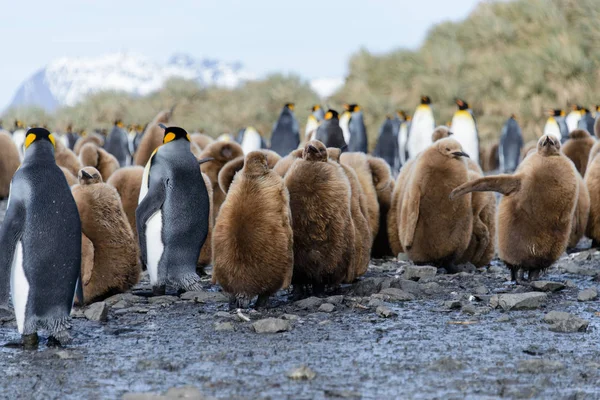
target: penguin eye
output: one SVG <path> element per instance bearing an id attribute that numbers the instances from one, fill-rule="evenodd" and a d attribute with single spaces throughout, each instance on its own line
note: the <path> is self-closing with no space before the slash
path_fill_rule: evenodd
<path id="1" fill-rule="evenodd" d="M 450 151 L 450 149 L 448 148 L 446 148 L 446 151 Z"/>

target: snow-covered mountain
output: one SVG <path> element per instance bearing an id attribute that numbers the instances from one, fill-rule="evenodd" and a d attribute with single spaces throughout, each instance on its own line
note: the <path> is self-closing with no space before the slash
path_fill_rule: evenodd
<path id="1" fill-rule="evenodd" d="M 88 94 L 106 90 L 119 90 L 138 95 L 144 95 L 161 88 L 168 78 L 178 77 L 195 80 L 203 86 L 215 85 L 219 86 L 234 87 L 246 80 L 255 79 L 254 75 L 244 70 L 241 63 L 229 63 L 208 59 L 197 60 L 185 54 L 176 54 L 169 59 L 166 64 L 160 64 L 140 55 L 127 53 L 116 53 L 99 57 L 83 58 L 60 58 L 52 62 L 25 81 L 19 88 L 12 101 L 11 106 L 23 106 L 36 105 L 50 112 L 61 106 L 73 106 Z"/>

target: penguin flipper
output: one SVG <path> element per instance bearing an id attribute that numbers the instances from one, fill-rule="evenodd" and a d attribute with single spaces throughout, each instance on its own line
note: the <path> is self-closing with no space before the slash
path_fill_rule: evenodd
<path id="1" fill-rule="evenodd" d="M 136 210 L 136 222 L 141 253 L 141 259 L 144 266 L 147 265 L 146 233 L 146 224 L 149 218 L 157 211 L 161 208 L 165 200 L 166 192 L 166 186 L 168 182 L 160 181 L 155 184 L 151 184 L 147 194 L 138 206 Z"/>
<path id="2" fill-rule="evenodd" d="M 473 192 L 478 192 L 491 191 L 500 193 L 504 195 L 508 195 L 520 189 L 521 180 L 518 176 L 503 174 L 499 175 L 480 178 L 466 183 L 454 189 L 450 195 L 450 199 L 452 199 Z"/>
<path id="3" fill-rule="evenodd" d="M 24 212 L 22 204 L 19 200 L 15 199 L 15 191 L 12 189 L 9 199 L 9 206 L 6 212 L 4 220 L 0 228 L 0 308 L 8 308 L 8 302 L 10 291 L 10 274 L 16 247 L 18 242 L 22 235 L 24 226 Z"/>
<path id="4" fill-rule="evenodd" d="M 421 192 L 418 186 L 414 188 L 406 193 L 406 198 L 403 200 L 401 209 L 400 218 L 401 233 L 400 242 L 404 249 L 409 250 L 412 246 L 417 223 L 419 216 L 419 212 Z"/>

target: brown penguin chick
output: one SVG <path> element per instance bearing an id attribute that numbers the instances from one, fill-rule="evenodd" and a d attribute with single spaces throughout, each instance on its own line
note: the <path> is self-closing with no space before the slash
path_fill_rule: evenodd
<path id="1" fill-rule="evenodd" d="M 218 175 L 219 186 L 224 193 L 227 193 L 230 185 L 234 178 L 237 172 L 243 168 L 244 162 L 244 157 L 240 156 L 226 163 L 221 170 Z M 282 158 L 276 152 L 269 150 L 263 149 L 261 150 L 256 150 L 262 153 L 267 157 L 267 163 L 269 169 L 273 169 L 278 162 Z"/>
<path id="2" fill-rule="evenodd" d="M 9 133 L 5 131 L 0 131 L 0 199 L 7 198 L 9 195 L 11 181 L 14 174 L 19 167 L 20 163 L 20 157 L 19 152 Z"/>
<path id="3" fill-rule="evenodd" d="M 373 242 L 367 218 L 368 216 L 367 201 L 354 169 L 344 164 L 339 164 L 339 160 L 341 153 L 340 148 L 327 148 L 329 160 L 341 166 L 350 184 L 351 196 L 351 214 L 354 230 L 354 261 L 352 267 L 348 269 L 344 282 L 351 283 L 358 277 L 363 275 L 367 272 L 369 264 L 371 247 Z"/>
<path id="4" fill-rule="evenodd" d="M 600 142 L 597 142 L 591 150 L 589 160 L 584 179 L 588 191 L 590 202 L 589 217 L 586 230 L 586 236 L 592 239 L 592 247 L 600 247 L 600 156 L 598 155 L 600 152 Z"/>
<path id="5" fill-rule="evenodd" d="M 326 285 L 336 285 L 346 278 L 348 271 L 354 264 L 354 230 L 351 211 L 351 191 L 350 184 L 341 166 L 328 161 L 327 150 L 322 142 L 310 141 L 305 145 L 302 158 L 295 161 L 283 179 L 290 195 L 290 206 L 292 217 L 294 256 L 294 271 L 292 281 L 296 293 L 311 284 L 315 293 L 321 292 Z"/>
<path id="6" fill-rule="evenodd" d="M 375 238 L 379 230 L 379 224 L 380 210 L 375 187 L 373 180 L 373 175 L 367 157 L 364 153 L 354 152 L 344 153 L 340 156 L 340 162 L 353 168 L 357 174 L 360 183 L 367 201 L 368 219 L 372 237 Z"/>
<path id="7" fill-rule="evenodd" d="M 201 153 L 201 159 L 210 158 L 214 159 L 201 165 L 201 171 L 209 177 L 213 191 L 213 200 L 212 204 L 213 212 L 213 223 L 217 217 L 221 205 L 225 199 L 225 193 L 219 186 L 219 181 L 218 177 L 220 170 L 224 167 L 226 163 L 238 157 L 243 156 L 243 150 L 236 142 L 225 142 L 221 141 L 212 143 L 205 149 Z"/>
<path id="8" fill-rule="evenodd" d="M 289 195 L 281 177 L 268 167 L 266 153 L 254 151 L 247 154 L 243 168 L 231 184 L 227 197 L 223 203 L 214 228 L 212 241 L 214 258 L 212 281 L 221 285 L 224 290 L 231 295 L 230 305 L 245 308 L 254 296 L 258 296 L 256 307 L 266 306 L 269 296 L 290 285 L 293 271 L 294 259 L 293 235 L 289 203 Z"/>
<path id="9" fill-rule="evenodd" d="M 433 142 L 437 141 L 444 138 L 451 137 L 453 134 L 447 126 L 441 126 L 437 127 L 432 135 Z M 483 171 L 482 167 L 476 162 L 469 158 L 466 159 L 468 166 L 469 170 L 473 171 L 483 176 Z M 483 157 L 480 156 L 480 160 L 482 160 L 482 163 L 486 165 L 486 169 L 487 165 L 483 160 L 485 159 L 487 153 L 483 153 Z M 488 171 L 494 170 L 492 169 L 487 169 Z M 485 150 L 486 152 L 489 148 Z"/>
<path id="10" fill-rule="evenodd" d="M 134 235 L 135 243 L 138 243 L 136 219 L 135 213 L 138 205 L 140 191 L 144 172 L 144 168 L 139 166 L 121 168 L 114 172 L 107 181 L 107 183 L 116 189 L 120 197 L 122 205 Z"/>
<path id="11" fill-rule="evenodd" d="M 569 241 L 568 248 L 576 248 L 579 242 L 586 232 L 586 230 L 590 213 L 590 195 L 582 177 L 578 175 L 578 196 L 576 208 L 574 213 Z"/>
<path id="12" fill-rule="evenodd" d="M 145 166 L 155 149 L 163 144 L 164 130 L 157 124 L 168 124 L 171 117 L 171 111 L 165 110 L 158 113 L 154 119 L 148 124 L 143 134 L 142 138 L 134 156 L 134 164 L 140 166 Z"/>
<path id="13" fill-rule="evenodd" d="M 569 134 L 569 138 L 562 146 L 562 151 L 568 158 L 572 160 L 581 176 L 584 176 L 586 171 L 590 152 L 596 141 L 586 130 L 576 129 Z"/>
<path id="14" fill-rule="evenodd" d="M 449 196 L 452 189 L 468 181 L 468 168 L 465 159 L 469 156 L 463 151 L 459 142 L 452 138 L 446 138 L 438 141 L 422 152 L 415 160 L 410 178 L 406 184 L 399 215 L 399 232 L 400 242 L 411 260 L 416 263 L 429 263 L 445 268 L 450 272 L 456 272 L 454 264 L 467 248 L 471 238 L 472 220 L 471 197 L 461 197 L 459 202 L 451 201 Z"/>
<path id="15" fill-rule="evenodd" d="M 104 146 L 104 137 L 95 133 L 91 133 L 84 137 L 79 138 L 75 144 L 73 151 L 79 157 L 81 149 L 84 145 L 88 143 L 92 143 L 101 148 Z"/>
<path id="16" fill-rule="evenodd" d="M 472 192 L 472 212 L 473 218 L 472 233 L 468 248 L 458 260 L 459 264 L 470 262 L 477 267 L 482 267 L 489 264 L 493 259 L 495 252 L 495 243 L 496 233 L 495 229 L 496 209 L 496 200 L 494 194 L 490 192 Z M 480 178 L 484 174 L 469 170 L 468 176 L 470 181 Z"/>
<path id="17" fill-rule="evenodd" d="M 56 163 L 59 167 L 63 167 L 70 171 L 73 176 L 78 176 L 79 171 L 82 167 L 80 162 L 75 153 L 66 147 L 60 140 L 55 140 L 55 151 L 54 155 L 55 157 Z"/>
<path id="18" fill-rule="evenodd" d="M 394 187 L 392 195 L 390 208 L 388 212 L 387 222 L 388 238 L 391 249 L 394 256 L 404 252 L 404 250 L 400 241 L 399 230 L 399 217 L 406 188 L 407 183 L 411 177 L 412 171 L 414 165 L 415 159 L 412 159 L 403 165 Z"/>
<path id="19" fill-rule="evenodd" d="M 63 167 L 59 167 L 62 171 L 68 184 L 70 187 L 78 183 L 78 179 L 67 169 Z"/>
<path id="20" fill-rule="evenodd" d="M 205 271 L 205 267 L 212 263 L 212 233 L 214 225 L 213 216 L 213 207 L 210 207 L 209 212 L 208 231 L 207 236 L 201 250 L 197 264 L 196 272 L 200 276 L 206 275 Z M 207 189 L 209 200 L 209 204 L 212 204 L 213 200 L 213 191 L 212 186 L 210 180 L 206 174 L 202 173 L 203 180 Z"/>
<path id="21" fill-rule="evenodd" d="M 392 196 L 394 189 L 394 182 L 391 170 L 386 161 L 377 157 L 367 156 L 367 157 L 372 174 L 380 210 L 379 229 L 373 243 L 371 254 L 374 258 L 378 258 L 395 256 L 391 248 L 388 236 L 388 228 L 387 226 L 388 214 L 391 207 Z"/>
<path id="22" fill-rule="evenodd" d="M 523 148 L 521 150 L 521 160 L 524 160 L 531 151 L 537 152 L 538 140 L 533 140 L 524 144 Z"/>
<path id="23" fill-rule="evenodd" d="M 537 151 L 524 159 L 515 173 L 511 175 L 504 174 L 476 179 L 460 186 L 453 190 L 451 197 L 460 200 L 462 195 L 475 191 L 496 191 L 504 195 L 499 204 L 497 222 L 498 248 L 499 256 L 511 271 L 511 278 L 516 281 L 519 277 L 521 271 L 529 271 L 528 278 L 533 281 L 539 277 L 540 272 L 551 266 L 566 249 L 571 231 L 571 224 L 578 197 L 578 189 L 577 172 L 573 164 L 560 150 L 560 142 L 552 136 L 546 135 L 539 138 Z"/>
<path id="24" fill-rule="evenodd" d="M 485 158 L 482 162 L 483 170 L 487 172 L 499 170 L 499 142 L 496 142 L 489 145 L 486 150 Z"/>
<path id="25" fill-rule="evenodd" d="M 92 242 L 94 250 L 92 271 L 82 278 L 83 284 L 84 299 L 87 304 L 114 294 L 126 291 L 139 281 L 140 267 L 138 260 L 138 248 L 134 238 L 132 230 L 122 205 L 118 192 L 114 187 L 103 182 L 99 171 L 91 167 L 84 167 L 79 174 L 79 184 L 71 188 L 81 218 L 82 232 Z"/>
<path id="26" fill-rule="evenodd" d="M 83 167 L 93 167 L 99 171 L 104 181 L 107 181 L 113 173 L 119 169 L 119 162 L 114 156 L 103 149 L 98 147 L 94 144 L 88 143 L 81 148 L 80 154 L 79 158 Z"/>
<path id="27" fill-rule="evenodd" d="M 195 143 L 199 148 L 201 150 L 205 149 L 209 145 L 214 142 L 214 139 L 207 135 L 202 133 L 194 133 L 190 135 L 191 142 Z"/>
<path id="28" fill-rule="evenodd" d="M 300 148 L 293 151 L 286 156 L 280 159 L 274 167 L 274 171 L 282 177 L 284 177 L 296 159 L 301 158 L 304 150 L 304 148 Z"/>
<path id="29" fill-rule="evenodd" d="M 450 128 L 444 125 L 440 125 L 434 129 L 432 136 L 432 142 L 435 142 L 441 139 L 446 138 L 452 135 L 454 135 L 453 134 L 450 129 Z"/>

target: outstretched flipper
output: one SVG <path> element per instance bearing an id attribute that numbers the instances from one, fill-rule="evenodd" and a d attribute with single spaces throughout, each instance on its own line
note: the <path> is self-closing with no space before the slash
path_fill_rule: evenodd
<path id="1" fill-rule="evenodd" d="M 518 176 L 505 174 L 501 175 L 480 178 L 463 184 L 452 191 L 450 195 L 450 199 L 453 199 L 471 192 L 480 192 L 491 191 L 500 193 L 504 195 L 508 195 L 520 189 L 521 181 Z"/>
<path id="2" fill-rule="evenodd" d="M 138 206 L 136 210 L 136 222 L 141 253 L 141 259 L 144 266 L 147 266 L 146 231 L 147 220 L 159 210 L 160 210 L 165 200 L 166 194 L 166 189 L 167 181 L 152 181 L 147 194 Z"/>
<path id="3" fill-rule="evenodd" d="M 0 227 L 0 308 L 8 308 L 8 302 L 10 291 L 10 282 L 11 270 L 17 244 L 22 236 L 24 225 L 24 207 L 15 190 L 11 186 L 11 192 L 9 198 L 9 202 L 5 217 Z"/>
<path id="4" fill-rule="evenodd" d="M 417 223 L 419 216 L 419 212 L 421 192 L 419 186 L 413 188 L 405 193 L 405 197 L 402 203 L 400 218 L 400 241 L 402 246 L 405 250 L 409 250 L 412 246 Z"/>

